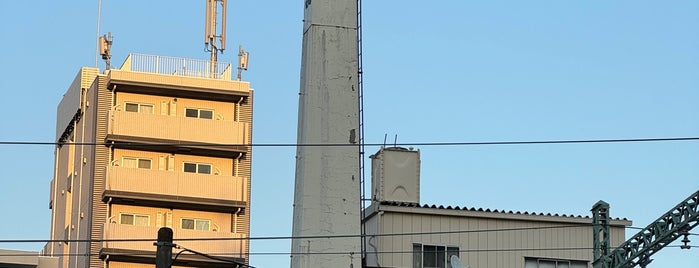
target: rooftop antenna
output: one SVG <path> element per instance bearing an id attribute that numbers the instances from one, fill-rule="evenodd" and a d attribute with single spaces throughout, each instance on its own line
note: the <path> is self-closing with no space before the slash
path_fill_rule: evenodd
<path id="1" fill-rule="evenodd" d="M 109 31 L 107 35 L 100 36 L 98 40 L 99 46 L 99 52 L 103 60 L 105 60 L 105 69 L 109 71 L 111 64 L 111 46 L 113 42 L 111 32 L 110 33 Z"/>
<path id="2" fill-rule="evenodd" d="M 238 69 L 237 80 L 240 81 L 241 79 L 242 71 L 248 69 L 248 64 L 249 52 L 244 51 L 242 46 L 243 45 L 239 46 L 239 55 L 238 53 L 239 60 Z"/>
<path id="3" fill-rule="evenodd" d="M 215 69 L 218 51 L 219 52 L 223 53 L 225 48 L 226 20 L 226 0 L 206 0 L 205 33 L 205 47 L 206 51 L 211 52 L 211 68 L 210 70 L 213 75 L 216 71 Z M 217 22 L 219 17 L 219 5 L 221 9 L 220 15 L 221 19 L 220 28 Z"/>
<path id="4" fill-rule="evenodd" d="M 100 26 L 101 12 L 101 8 L 102 0 L 98 0 L 98 4 L 97 21 L 97 36 L 101 35 L 100 34 Z M 99 67 L 98 62 L 99 62 L 97 52 L 95 55 L 95 67 L 97 68 Z M 100 52 L 99 48 L 101 43 L 100 44 L 99 39 L 98 37 L 98 42 L 96 48 L 98 53 Z"/>

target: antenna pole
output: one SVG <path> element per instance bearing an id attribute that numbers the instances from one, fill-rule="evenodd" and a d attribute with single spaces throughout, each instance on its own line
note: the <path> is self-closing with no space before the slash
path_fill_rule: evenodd
<path id="1" fill-rule="evenodd" d="M 100 28 L 101 12 L 101 8 L 102 0 L 98 0 L 98 5 L 97 24 L 97 35 L 99 38 L 100 34 Z M 99 68 L 98 64 L 99 62 L 100 46 L 101 44 L 99 40 L 98 40 L 96 49 L 98 53 L 95 54 L 95 67 Z"/>
<path id="2" fill-rule="evenodd" d="M 220 52 L 223 53 L 225 46 L 226 16 L 226 0 L 206 0 L 205 31 L 205 44 L 206 50 L 211 52 L 211 63 L 210 70 L 212 78 L 215 77 L 216 71 L 217 54 Z M 217 22 L 219 15 L 218 8 L 220 2 L 222 11 L 220 12 L 221 16 L 221 20 L 220 29 Z"/>
<path id="3" fill-rule="evenodd" d="M 247 70 L 249 54 L 248 52 L 244 51 L 242 46 L 243 45 L 239 46 L 239 55 L 238 53 L 239 59 L 238 64 L 238 68 L 237 81 L 241 81 L 242 72 L 243 70 Z"/>
<path id="4" fill-rule="evenodd" d="M 110 31 L 107 35 L 102 36 L 98 38 L 99 48 L 99 53 L 105 61 L 106 65 L 105 69 L 108 70 L 111 68 L 111 46 L 113 42 L 112 36 Z"/>

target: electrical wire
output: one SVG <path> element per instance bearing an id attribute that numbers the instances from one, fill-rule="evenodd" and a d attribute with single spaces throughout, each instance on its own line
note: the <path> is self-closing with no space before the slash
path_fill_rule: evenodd
<path id="1" fill-rule="evenodd" d="M 170 264 L 172 266 L 176 261 L 180 254 L 184 252 L 189 252 L 214 260 L 230 263 L 237 265 L 237 267 L 246 267 L 255 268 L 252 266 L 250 266 L 244 263 L 239 262 L 232 260 L 223 258 L 200 252 L 186 248 L 179 246 L 174 247 L 182 250 L 176 254 L 175 258 L 173 258 Z"/>
<path id="2" fill-rule="evenodd" d="M 510 248 L 488 249 L 459 249 L 459 252 L 464 253 L 500 252 L 533 251 L 568 251 L 593 250 L 593 247 L 541 247 L 539 248 Z M 351 254 L 354 252 L 345 252 L 337 251 L 335 252 L 251 252 L 247 255 L 265 256 L 284 255 L 342 255 Z M 7 253 L 5 254 L 0 254 L 0 257 L 13 257 L 36 256 L 62 257 L 71 256 L 83 256 L 87 257 L 92 256 L 99 256 L 99 253 L 66 253 L 42 255 L 25 253 Z M 205 253 L 197 252 L 213 257 L 234 257 L 241 255 L 238 253 L 223 252 L 209 253 Z M 413 253 L 413 251 L 372 251 L 367 254 L 408 254 Z M 154 257 L 155 253 L 155 249 L 152 253 L 141 253 L 143 254 L 134 253 L 120 254 L 120 256 L 143 257 Z M 679 248 L 683 245 L 667 245 L 666 248 Z M 699 246 L 699 245 L 688 245 L 694 248 Z M 182 250 L 191 252 L 193 250 Z M 609 249 L 614 251 L 614 248 Z"/>
<path id="3" fill-rule="evenodd" d="M 530 227 L 490 229 L 463 230 L 445 231 L 419 232 L 391 233 L 365 235 L 371 237 L 409 236 L 426 235 L 454 234 L 465 233 L 477 233 L 498 232 L 517 231 L 540 230 L 553 229 L 576 228 L 583 228 L 591 226 L 593 223 L 582 223 L 574 225 L 562 225 L 552 226 Z M 323 239 L 346 238 L 357 238 L 363 236 L 360 234 L 344 234 L 339 235 L 323 235 L 301 236 L 269 236 L 238 238 L 176 238 L 172 241 L 241 241 L 264 240 L 282 240 L 305 239 Z M 151 242 L 155 239 L 142 238 L 135 239 L 70 239 L 66 240 L 52 239 L 45 240 L 39 239 L 1 239 L 0 243 L 41 243 L 64 242 L 90 243 L 113 242 Z"/>
<path id="4" fill-rule="evenodd" d="M 550 226 L 528 227 L 489 229 L 464 230 L 444 231 L 420 232 L 389 233 L 377 234 L 372 234 L 364 235 L 368 237 L 414 236 L 421 235 L 435 235 L 454 234 L 477 233 L 502 232 L 555 229 L 576 228 L 582 228 L 592 226 L 592 223 L 580 223 L 575 225 L 562 225 Z M 269 236 L 247 237 L 211 237 L 189 238 L 175 238 L 174 241 L 242 241 L 265 240 L 282 240 L 305 239 L 323 239 L 346 238 L 351 238 L 362 237 L 362 234 L 347 234 L 343 235 L 323 235 L 301 236 Z M 62 243 L 66 242 L 79 243 L 125 242 L 153 242 L 152 238 L 120 238 L 116 239 L 19 239 L 0 239 L 0 243 Z M 625 226 L 626 229 L 644 230 L 644 227 Z M 699 235 L 695 233 L 689 233 L 689 235 Z"/>
<path id="5" fill-rule="evenodd" d="M 386 237 L 407 236 L 430 235 L 462 234 L 475 233 L 503 232 L 556 229 L 581 228 L 586 228 L 592 226 L 592 223 L 580 223 L 573 225 L 561 225 L 551 226 L 529 227 L 504 228 L 492 229 L 461 230 L 445 231 L 417 232 L 388 233 L 376 234 L 371 234 L 363 235 L 366 237 Z M 305 239 L 325 239 L 348 238 L 355 238 L 364 236 L 359 234 L 342 234 L 340 235 L 322 235 L 300 236 L 265 236 L 253 237 L 231 238 L 176 238 L 172 241 L 243 241 L 266 240 L 282 240 Z M 114 242 L 151 242 L 155 239 L 145 238 L 126 238 L 122 239 L 70 239 L 66 240 L 56 239 L 0 239 L 0 243 L 63 243 L 67 242 L 72 243 L 91 243 Z M 643 230 L 643 227 L 625 226 L 626 229 L 630 229 Z M 689 235 L 699 235 L 695 233 L 689 233 Z"/>
<path id="6" fill-rule="evenodd" d="M 578 144 L 601 143 L 663 142 L 684 141 L 699 141 L 699 137 L 666 137 L 664 138 L 640 138 L 618 139 L 591 139 L 569 140 L 542 140 L 520 141 L 493 141 L 471 142 L 418 142 L 387 144 L 383 143 L 364 143 L 365 146 L 385 146 L 389 145 L 400 146 L 471 146 L 498 145 L 527 145 L 550 144 Z M 157 143 L 145 143 L 123 142 L 116 143 L 106 142 L 65 142 L 67 143 L 55 142 L 23 141 L 0 141 L 0 145 L 50 145 L 97 146 L 102 145 L 106 146 L 113 145 L 117 145 L 126 147 L 133 146 L 142 146 L 146 145 L 151 146 L 207 146 L 230 147 L 242 146 L 249 147 L 332 147 L 357 146 L 357 144 L 343 143 L 310 143 L 306 144 L 292 143 L 260 143 L 238 144 L 213 143 L 179 142 Z"/>

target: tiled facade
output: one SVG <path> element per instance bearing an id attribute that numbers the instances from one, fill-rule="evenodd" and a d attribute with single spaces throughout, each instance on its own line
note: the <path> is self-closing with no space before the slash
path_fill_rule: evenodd
<path id="1" fill-rule="evenodd" d="M 252 92 L 248 82 L 230 80 L 230 65 L 217 72 L 191 70 L 170 62 L 187 62 L 192 60 L 169 58 L 170 69 L 144 69 L 133 64 L 153 63 L 157 67 L 161 62 L 159 57 L 131 55 L 120 69 L 112 69 L 99 74 L 96 68 L 82 68 L 58 108 L 55 157 L 55 174 L 52 181 L 49 206 L 52 210 L 51 239 L 66 241 L 48 243 L 43 251 L 45 255 L 60 257 L 59 267 L 137 267 L 154 264 L 156 232 L 162 227 L 173 228 L 175 243 L 182 247 L 247 263 L 249 246 L 246 239 L 250 232 L 251 139 L 252 131 Z M 231 264 L 183 253 L 173 267 L 218 267 Z M 124 239 L 142 239 L 138 241 L 113 241 Z M 177 240 L 199 238 L 204 240 Z"/>

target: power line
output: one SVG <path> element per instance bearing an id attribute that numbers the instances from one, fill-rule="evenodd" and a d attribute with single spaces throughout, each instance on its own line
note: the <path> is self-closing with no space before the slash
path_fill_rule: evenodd
<path id="1" fill-rule="evenodd" d="M 590 139 L 568 140 L 541 140 L 519 141 L 493 141 L 471 142 L 417 142 L 386 144 L 384 143 L 364 143 L 365 146 L 424 146 L 474 146 L 497 145 L 528 145 L 551 144 L 576 144 L 599 143 L 625 143 L 648 142 L 662 142 L 685 141 L 699 141 L 699 137 L 666 137 L 664 138 L 640 138 L 618 139 Z M 231 147 L 241 146 L 252 147 L 332 147 L 357 146 L 357 144 L 321 143 L 310 143 L 306 144 L 292 143 L 260 143 L 238 144 L 214 143 L 180 142 L 156 143 L 146 143 L 124 142 L 115 143 L 109 142 L 68 142 L 64 143 L 58 142 L 24 141 L 0 141 L 0 145 L 62 145 L 85 146 L 105 146 L 116 145 L 125 147 L 134 146 L 174 146 L 208 146 Z"/>
<path id="2" fill-rule="evenodd" d="M 369 234 L 365 235 L 357 234 L 323 235 L 303 236 L 269 236 L 251 237 L 229 238 L 213 238 L 209 237 L 195 238 L 175 238 L 174 241 L 243 241 L 266 240 L 282 240 L 305 239 L 326 239 L 343 238 L 372 237 L 416 236 L 421 235 L 467 234 L 472 233 L 506 232 L 513 231 L 545 230 L 550 229 L 584 228 L 594 225 L 591 223 L 581 223 L 574 225 L 562 225 L 552 226 L 530 227 L 507 228 L 491 229 L 462 230 L 442 231 L 420 232 L 385 233 L 379 234 Z M 28 239 L 0 239 L 0 243 L 91 243 L 114 242 L 152 242 L 156 238 L 124 238 L 120 239 Z M 626 226 L 625 229 L 632 229 L 641 230 L 645 228 L 641 227 Z M 699 235 L 696 233 L 689 233 L 689 235 Z"/>
<path id="3" fill-rule="evenodd" d="M 463 230 L 443 231 L 421 232 L 388 233 L 378 234 L 369 234 L 365 237 L 381 237 L 404 236 L 430 235 L 451 234 L 480 233 L 518 231 L 540 230 L 555 229 L 580 228 L 590 227 L 593 223 L 582 223 L 574 225 L 564 225 L 552 226 L 530 227 L 507 228 L 491 229 Z M 357 238 L 363 236 L 360 234 L 341 234 L 339 235 L 324 235 L 302 236 L 268 236 L 258 237 L 236 238 L 176 238 L 172 241 L 242 241 L 265 240 L 281 240 L 304 239 L 323 239 L 346 238 Z M 50 239 L 46 240 L 38 239 L 6 239 L 0 240 L 0 243 L 48 243 L 59 242 L 90 243 L 113 242 L 152 242 L 156 238 L 139 238 L 137 239 L 77 239 L 69 240 Z"/>
<path id="4" fill-rule="evenodd" d="M 210 259 L 235 264 L 237 268 L 238 267 L 246 267 L 255 268 L 255 267 L 247 265 L 247 264 L 236 261 L 223 258 L 209 254 L 204 253 L 178 246 L 176 246 L 176 248 L 181 249 L 172 260 L 170 264 L 172 266 L 176 261 L 179 256 L 184 252 L 190 252 L 195 254 L 196 255 L 202 256 Z"/>
<path id="5" fill-rule="evenodd" d="M 491 229 L 462 230 L 444 231 L 420 232 L 387 233 L 377 234 L 369 234 L 363 236 L 369 237 L 415 236 L 420 235 L 432 235 L 455 234 L 501 232 L 555 229 L 580 228 L 592 227 L 592 223 L 580 223 L 575 225 L 562 225 L 552 226 L 530 227 L 507 228 Z M 230 238 L 175 238 L 174 241 L 242 241 L 265 240 L 282 240 L 305 239 L 323 239 L 346 238 L 352 238 L 361 237 L 364 235 L 358 234 L 325 235 L 303 236 L 268 236 L 252 237 Z M 0 243 L 63 243 L 67 242 L 71 243 L 90 243 L 113 242 L 152 242 L 155 238 L 124 238 L 122 239 L 70 239 L 66 240 L 56 239 L 1 239 Z M 641 227 L 626 226 L 625 229 L 632 229 L 641 230 L 645 228 Z M 689 235 L 699 235 L 695 233 L 689 233 Z"/>
<path id="6" fill-rule="evenodd" d="M 510 248 L 488 249 L 460 249 L 459 252 L 466 253 L 497 252 L 531 251 L 555 251 L 590 250 L 595 249 L 592 247 L 546 247 L 542 248 Z M 267 256 L 280 255 L 342 255 L 351 254 L 357 252 L 345 252 L 337 251 L 335 252 L 251 252 L 247 255 Z M 51 257 L 68 256 L 99 256 L 99 253 L 65 253 L 42 255 L 23 253 L 7 253 L 5 254 L 0 254 L 0 257 L 12 257 L 35 256 L 47 256 Z M 222 252 L 217 252 L 215 253 L 201 253 L 215 257 L 237 257 L 241 255 L 240 253 Z M 367 254 L 410 254 L 414 251 L 371 251 Z M 155 252 L 151 253 L 135 253 L 121 254 L 122 256 L 143 257 L 154 257 Z M 682 245 L 667 245 L 666 248 L 680 248 Z M 692 247 L 699 247 L 698 245 L 689 245 Z"/>

